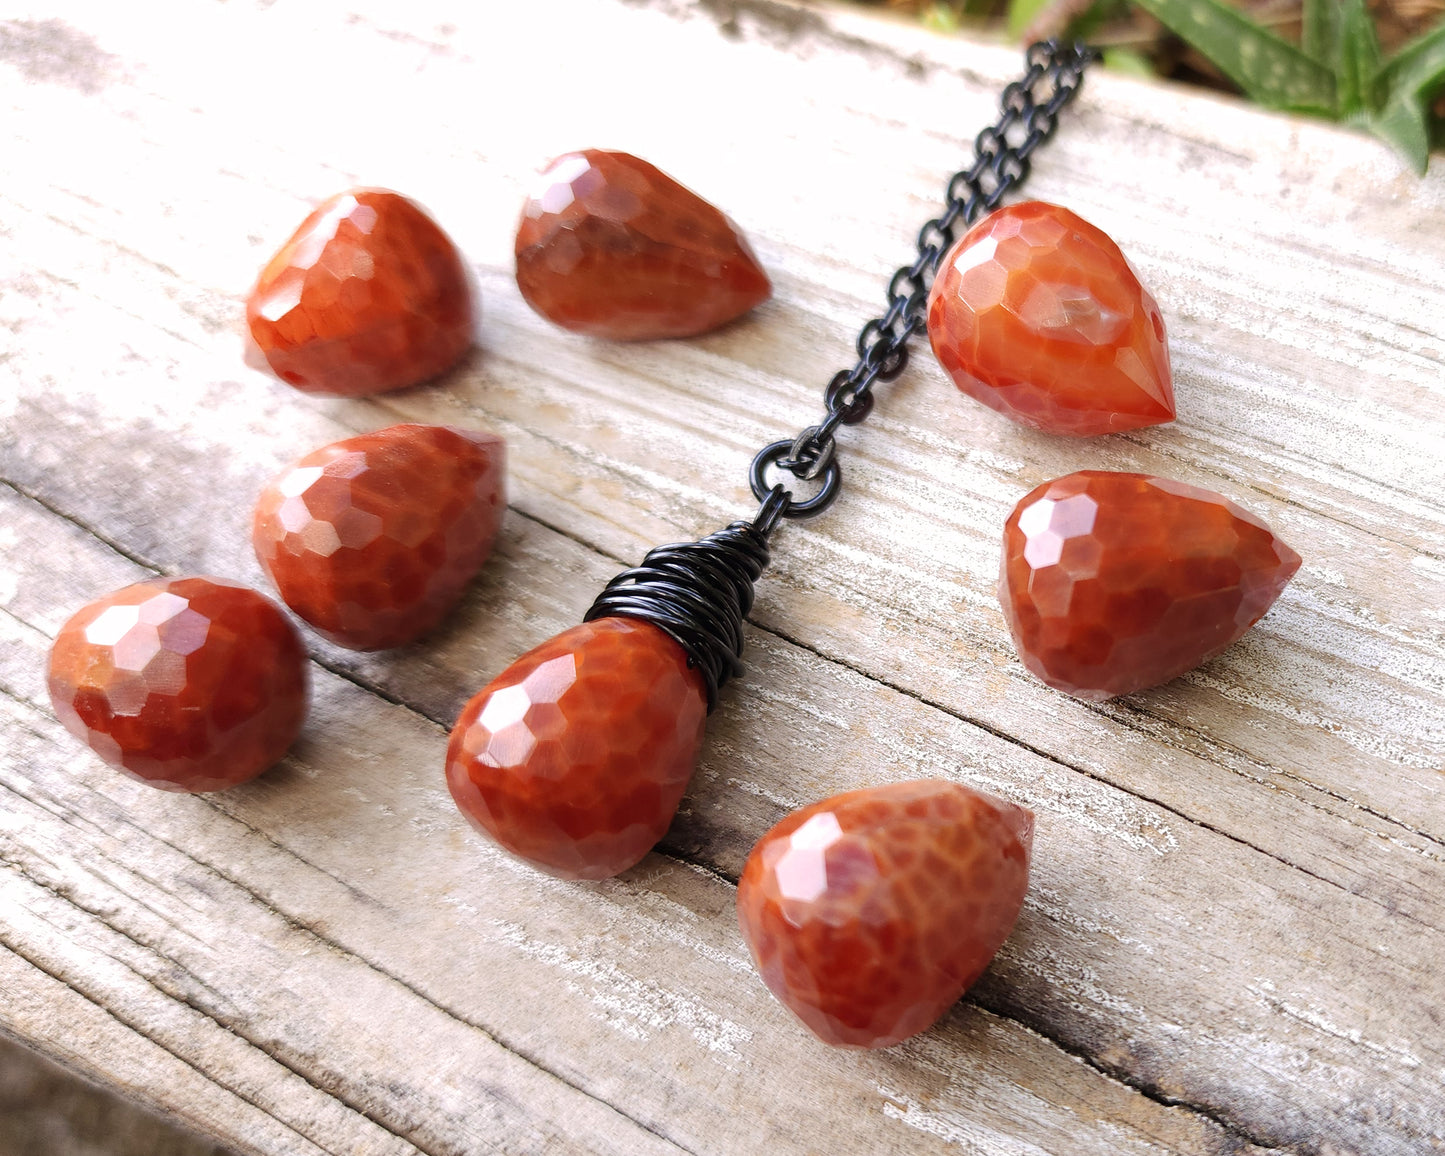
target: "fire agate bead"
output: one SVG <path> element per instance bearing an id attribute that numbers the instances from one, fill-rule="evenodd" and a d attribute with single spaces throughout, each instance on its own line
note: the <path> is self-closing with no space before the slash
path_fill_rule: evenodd
<path id="1" fill-rule="evenodd" d="M 674 816 L 696 762 L 707 713 L 703 681 L 679 643 L 654 624 L 610 616 L 572 627 L 519 658 L 466 705 L 453 729 L 447 755 L 447 783 L 456 804 L 471 824 L 509 851 L 549 873 L 568 879 L 603 879 L 633 866 L 662 838 Z"/>
<path id="2" fill-rule="evenodd" d="M 332 443 L 301 458 L 263 489 L 255 511 L 252 536 L 257 558 L 287 605 L 321 634 L 344 647 L 367 650 L 402 645 L 433 629 L 453 606 L 487 558 L 504 514 L 504 442 L 493 434 L 408 423 Z"/>
<path id="3" fill-rule="evenodd" d="M 929 296 L 928 331 L 936 357 L 961 391 L 1015 420 L 1048 432 L 1081 436 L 1116 432 L 1173 420 L 1175 409 L 1165 328 L 1156 303 L 1116 244 L 1107 235 L 1066 209 L 1041 202 L 1027 202 L 998 209 L 969 230 L 944 257 Z"/>
<path id="4" fill-rule="evenodd" d="M 1049 685 L 1081 699 L 1100 701 L 1166 682 L 1211 658 L 1240 638 L 1271 607 L 1302 561 L 1263 521 L 1216 493 L 1170 480 L 1136 473 L 1081 471 L 1040 485 L 1016 505 L 1005 526 L 999 597 L 1018 652 L 1026 667 Z"/>
<path id="5" fill-rule="evenodd" d="M 742 233 L 722 212 L 648 163 L 626 153 L 588 150 L 562 155 L 545 170 L 535 193 L 526 201 L 516 238 L 516 277 L 522 295 L 537 313 L 563 328 L 597 337 L 626 340 L 693 336 L 715 328 L 743 314 L 771 296 L 771 285 Z"/>
<path id="6" fill-rule="evenodd" d="M 305 392 L 351 397 L 369 395 L 420 383 L 451 367 L 471 345 L 474 322 L 472 293 L 466 270 L 453 242 L 419 206 L 395 192 L 359 188 L 333 197 L 311 213 L 263 270 L 247 302 L 248 362 Z"/>
<path id="7" fill-rule="evenodd" d="M 296 737 L 306 713 L 307 660 L 296 630 L 274 603 L 256 591 L 212 577 L 146 580 L 85 605 L 59 631 L 50 653 L 49 692 L 57 718 L 105 761 L 144 783 L 166 790 L 200 792 L 229 788 L 251 779 L 278 761 Z"/>
<path id="8" fill-rule="evenodd" d="M 980 975 L 1015 925 L 1027 889 L 1034 819 L 1029 810 L 958 784 L 937 780 L 902 783 L 844 793 L 794 812 L 764 835 L 749 855 L 737 890 L 739 924 L 762 978 L 777 998 L 826 1044 L 858 1048 L 886 1048 L 930 1027 Z"/>

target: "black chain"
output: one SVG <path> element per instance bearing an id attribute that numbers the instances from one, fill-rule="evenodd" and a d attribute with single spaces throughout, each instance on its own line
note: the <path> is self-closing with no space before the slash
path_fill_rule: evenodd
<path id="1" fill-rule="evenodd" d="M 958 232 L 991 209 L 1028 174 L 1030 154 L 1053 133 L 1059 110 L 1071 99 L 1095 54 L 1083 45 L 1062 46 L 1052 41 L 1029 48 L 1026 76 L 1004 89 L 1000 121 L 977 137 L 975 163 L 948 181 L 945 211 L 919 231 L 917 260 L 895 272 L 888 285 L 889 310 L 863 327 L 857 342 L 858 364 L 836 375 L 825 390 L 826 418 L 794 439 L 772 443 L 755 456 L 750 473 L 751 486 L 762 506 L 752 522 L 740 521 L 698 542 L 661 546 L 649 552 L 641 565 L 618 575 L 597 598 L 585 618 L 629 617 L 652 623 L 672 636 L 688 654 L 689 665 L 701 671 L 710 711 L 717 703 L 720 686 L 742 672 L 743 622 L 752 604 L 753 584 L 769 561 L 767 538 L 781 520 L 818 514 L 835 499 L 842 481 L 833 438 L 840 425 L 862 422 L 872 408 L 874 384 L 896 378 L 906 365 L 908 339 L 925 325 L 927 293 L 933 274 Z M 818 481 L 819 489 L 809 498 L 797 499 L 779 483 L 768 487 L 765 474 L 770 466 L 789 471 L 799 480 Z"/>
<path id="2" fill-rule="evenodd" d="M 750 470 L 751 489 L 762 505 L 752 524 L 765 536 L 783 519 L 818 515 L 835 501 L 842 477 L 835 455 L 837 428 L 863 421 L 873 408 L 875 383 L 893 381 L 907 365 L 907 341 L 926 326 L 927 298 L 932 279 L 942 258 L 964 229 L 998 206 L 1005 194 L 1028 176 L 1031 153 L 1055 131 L 1058 113 L 1076 93 L 1086 67 L 1097 58 L 1097 52 L 1080 43 L 1065 45 L 1051 40 L 1028 48 L 1026 75 L 1003 89 L 1000 120 L 976 137 L 974 162 L 947 182 L 944 212 L 924 225 L 918 235 L 918 255 L 911 265 L 898 268 L 887 285 L 888 311 L 864 324 L 856 343 L 858 363 L 834 376 L 823 393 L 827 414 L 821 422 L 803 430 L 795 439 L 774 442 L 757 453 Z M 819 490 L 807 499 L 797 499 L 779 483 L 769 487 L 765 478 L 769 466 L 787 471 L 801 481 L 819 481 Z"/>

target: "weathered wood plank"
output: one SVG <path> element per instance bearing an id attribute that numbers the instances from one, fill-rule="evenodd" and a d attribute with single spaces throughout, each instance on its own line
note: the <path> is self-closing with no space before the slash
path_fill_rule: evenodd
<path id="1" fill-rule="evenodd" d="M 61 567 L 7 549 L 9 721 L 43 745 L 8 774 L 77 824 L 103 813 L 174 849 L 133 911 L 134 857 L 102 839 L 62 856 L 42 825 L 16 843 L 29 948 L 46 940 L 30 877 L 83 880 L 118 928 L 74 916 L 72 979 L 100 974 L 114 935 L 276 1028 L 261 1050 L 337 1094 L 341 1136 L 359 1110 L 425 1150 L 452 1151 L 463 1084 L 417 1077 L 419 1049 L 345 1007 L 273 1000 L 252 988 L 278 954 L 220 964 L 173 930 L 171 884 L 217 872 L 241 926 L 262 928 L 270 911 L 349 953 L 344 962 L 284 959 L 318 991 L 401 982 L 436 1011 L 438 1036 L 514 1049 L 622 1114 L 686 1149 L 875 1150 L 901 1136 L 979 1151 L 1223 1151 L 1250 1140 L 1296 1151 L 1428 1152 L 1445 1142 L 1439 1035 L 1445 844 L 1445 514 L 1442 510 L 1445 206 L 1439 174 L 1418 185 L 1365 139 L 1101 75 L 1037 165 L 1032 193 L 1067 203 L 1116 234 L 1157 292 L 1169 321 L 1181 404 L 1176 426 L 1087 443 L 1059 443 L 966 407 L 923 355 L 844 444 L 847 493 L 829 519 L 784 531 L 754 614 L 749 679 L 730 693 L 666 853 L 607 889 L 560 887 L 512 867 L 465 835 L 437 789 L 441 728 L 481 680 L 580 612 L 600 582 L 655 541 L 694 536 L 747 509 L 742 473 L 753 447 L 807 422 L 826 381 L 1016 62 L 1016 55 L 774 4 L 692 5 L 565 5 L 545 57 L 496 58 L 520 33 L 502 12 L 460 18 L 451 5 L 170 10 L 177 36 L 165 44 L 100 6 L 67 7 L 70 87 L 0 83 L 19 114 L 0 200 L 0 316 L 20 340 L 0 371 L 0 474 L 51 511 L 11 494 L 0 524 L 18 543 L 55 543 Z M 273 468 L 318 443 L 401 416 L 489 425 L 509 437 L 514 507 L 498 557 L 448 629 L 393 656 L 317 655 L 359 687 L 322 674 L 316 717 L 287 769 L 210 803 L 162 803 L 86 762 L 46 721 L 34 671 L 47 632 L 127 566 L 90 532 L 149 566 L 259 577 L 243 540 L 251 495 Z M 835 789 L 921 774 L 961 775 L 1040 811 L 1036 883 L 1019 932 L 974 995 L 935 1034 L 883 1057 L 833 1056 L 799 1038 L 751 977 L 732 926 L 727 884 L 753 839 L 787 806 Z M 1308 566 L 1251 638 L 1191 677 L 1103 709 L 1071 702 L 1029 681 L 1011 654 L 992 593 L 999 526 L 1012 501 L 1043 478 L 1087 466 L 1154 470 L 1227 491 L 1276 523 Z M 243 372 L 235 355 L 238 293 L 309 200 L 357 179 L 397 185 L 429 202 L 475 263 L 485 299 L 479 351 L 438 386 L 371 403 L 315 402 Z M 615 347 L 557 334 L 524 309 L 508 279 L 510 226 L 530 167 L 551 153 L 592 141 L 635 149 L 715 198 L 748 229 L 779 287 L 773 304 L 697 342 Z M 241 99 L 246 51 L 264 52 L 294 85 Z M 350 1044 L 401 1063 L 348 1077 L 316 1043 Z M 548 1135 L 573 1109 L 529 1089 L 518 1115 Z M 119 1080 L 155 1098 L 159 1086 L 111 1058 Z M 355 74 L 408 77 L 407 88 L 346 84 Z M 204 1029 L 188 1059 L 208 1071 Z M 88 146 L 56 155 L 55 132 Z"/>

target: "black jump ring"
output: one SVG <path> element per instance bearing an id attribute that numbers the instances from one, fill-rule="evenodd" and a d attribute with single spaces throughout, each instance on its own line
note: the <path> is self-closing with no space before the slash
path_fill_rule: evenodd
<path id="1" fill-rule="evenodd" d="M 773 532 L 789 506 L 790 500 L 788 493 L 781 484 L 775 484 L 767 496 L 762 500 L 760 508 L 752 523 L 753 526 L 765 539 Z"/>
<path id="2" fill-rule="evenodd" d="M 822 483 L 818 492 L 811 497 L 803 500 L 794 499 L 787 490 L 789 501 L 781 516 L 792 519 L 805 518 L 819 514 L 829 507 L 838 495 L 841 483 L 841 472 L 837 460 L 829 462 L 822 475 Z M 784 459 L 792 450 L 793 440 L 784 439 L 765 446 L 753 460 L 749 473 L 750 486 L 756 499 L 761 502 L 766 501 L 772 488 L 766 482 L 766 469 Z"/>

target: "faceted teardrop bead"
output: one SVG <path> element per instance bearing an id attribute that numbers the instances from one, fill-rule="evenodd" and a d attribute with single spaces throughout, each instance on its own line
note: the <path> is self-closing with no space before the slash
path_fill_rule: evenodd
<path id="1" fill-rule="evenodd" d="M 488 556 L 505 510 L 503 439 L 489 433 L 407 423 L 333 443 L 308 454 L 278 475 L 262 492 L 255 511 L 252 538 L 258 560 L 288 606 L 324 636 L 347 648 L 369 650 L 403 645 L 435 627 L 458 600 Z"/>
<path id="2" fill-rule="evenodd" d="M 648 163 L 626 153 L 588 150 L 562 155 L 545 170 L 533 195 L 526 201 L 516 237 L 516 276 L 521 294 L 539 314 L 563 328 L 597 337 L 625 340 L 685 337 L 709 331 L 743 314 L 771 296 L 771 285 L 742 233 L 722 212 Z"/>
<path id="3" fill-rule="evenodd" d="M 961 391 L 1011 418 L 1044 431 L 1072 435 L 1106 434 L 1174 420 L 1175 408 L 1165 329 L 1158 307 L 1119 248 L 1107 235 L 1064 208 L 1041 202 L 1027 202 L 998 209 L 969 230 L 944 257 L 929 297 L 928 331 L 936 357 Z"/>
<path id="4" fill-rule="evenodd" d="M 471 824 L 507 850 L 551 874 L 570 879 L 603 879 L 632 867 L 662 838 L 673 818 L 695 765 L 707 713 L 703 680 L 680 645 L 656 625 L 639 620 L 608 617 L 572 627 L 519 658 L 466 705 L 452 732 L 447 757 L 447 779 L 454 801 Z"/>
<path id="5" fill-rule="evenodd" d="M 825 1043 L 856 1048 L 886 1048 L 932 1026 L 978 977 L 1014 927 L 1027 889 L 1034 819 L 1029 810 L 953 782 L 925 780 L 847 792 L 794 812 L 764 835 L 748 857 L 736 894 L 740 926 L 762 978 L 777 998 Z"/>
<path id="6" fill-rule="evenodd" d="M 50 653 L 48 690 L 57 718 L 105 761 L 144 783 L 166 790 L 200 792 L 229 788 L 251 779 L 278 761 L 296 737 L 306 713 L 307 663 L 297 631 L 274 603 L 254 590 L 213 578 L 155 579 L 126 587 L 83 607 L 61 628 Z"/>
<path id="7" fill-rule="evenodd" d="M 1271 607 L 1302 561 L 1264 522 L 1217 493 L 1171 480 L 1134 473 L 1082 471 L 1042 484 L 1019 502 L 1005 524 L 999 597 L 1018 652 L 1026 667 L 1051 686 L 1084 700 L 1100 701 L 1166 682 L 1225 650 Z"/>
<path id="8" fill-rule="evenodd" d="M 413 385 L 435 377 L 456 362 L 471 345 L 474 322 L 472 293 L 466 270 L 452 241 L 420 206 L 396 193 L 379 189 L 357 189 L 332 197 L 311 213 L 263 270 L 247 302 L 248 362 L 305 392 L 351 397 L 369 395 Z"/>

